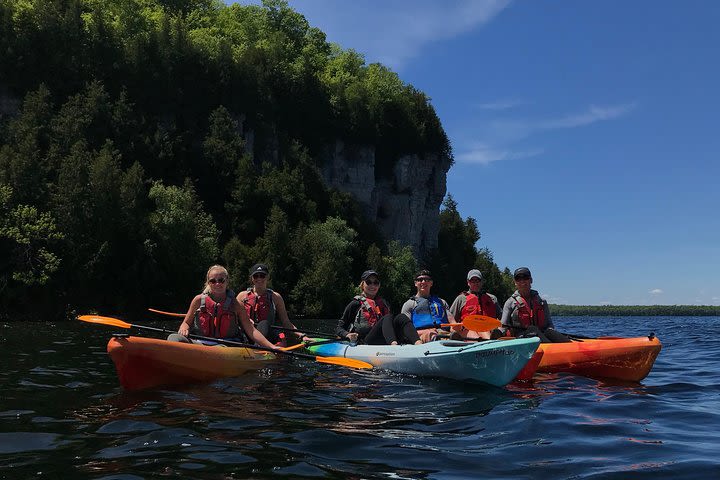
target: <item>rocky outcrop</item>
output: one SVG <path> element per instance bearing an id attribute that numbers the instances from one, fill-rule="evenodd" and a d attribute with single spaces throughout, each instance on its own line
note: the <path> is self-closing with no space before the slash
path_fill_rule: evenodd
<path id="1" fill-rule="evenodd" d="M 439 209 L 446 192 L 446 175 L 452 163 L 449 158 L 435 154 L 418 154 L 406 155 L 397 159 L 390 178 L 383 178 L 376 173 L 375 149 L 371 146 L 348 145 L 338 140 L 324 158 L 323 171 L 324 180 L 328 186 L 351 194 L 364 208 L 367 216 L 378 224 L 387 240 L 397 240 L 404 244 L 412 246 L 416 253 L 423 254 L 436 247 L 439 229 Z"/>

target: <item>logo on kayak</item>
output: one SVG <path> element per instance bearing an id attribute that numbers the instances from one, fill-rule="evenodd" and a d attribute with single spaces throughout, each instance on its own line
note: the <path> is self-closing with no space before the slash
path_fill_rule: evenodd
<path id="1" fill-rule="evenodd" d="M 377 353 L 376 351 L 376 356 L 380 357 L 381 356 L 395 356 L 395 353 L 391 352 L 382 352 L 378 351 Z"/>
<path id="2" fill-rule="evenodd" d="M 512 350 L 502 349 L 495 349 L 491 350 L 485 351 L 480 351 L 475 353 L 475 356 L 479 358 L 494 356 L 501 355 L 512 355 L 513 351 Z"/>

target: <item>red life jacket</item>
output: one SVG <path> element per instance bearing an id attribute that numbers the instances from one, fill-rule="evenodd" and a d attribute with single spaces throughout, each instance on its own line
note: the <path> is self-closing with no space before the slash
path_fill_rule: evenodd
<path id="1" fill-rule="evenodd" d="M 273 292 L 271 289 L 267 289 L 265 295 L 260 296 L 255 293 L 252 287 L 247 290 L 248 294 L 243 302 L 249 317 L 255 324 L 267 320 L 272 324 L 275 320 L 276 310 L 273 298 Z"/>
<path id="2" fill-rule="evenodd" d="M 466 298 L 466 302 L 461 311 L 459 320 L 468 315 L 485 315 L 493 318 L 497 318 L 497 307 L 492 297 L 486 293 L 481 294 L 480 297 L 470 292 L 463 292 Z"/>
<path id="3" fill-rule="evenodd" d="M 535 292 L 531 294 L 530 306 L 518 292 L 512 295 L 517 305 L 511 316 L 514 325 L 521 325 L 523 329 L 533 325 L 544 330 L 546 322 L 544 308 L 544 302 L 538 294 Z"/>
<path id="4" fill-rule="evenodd" d="M 226 290 L 226 300 L 221 304 L 215 301 L 208 295 L 203 293 L 201 296 L 201 304 L 195 314 L 194 328 L 200 335 L 217 338 L 235 338 L 239 336 L 240 331 L 236 314 L 232 307 L 233 301 L 236 295 L 230 290 Z"/>
<path id="5" fill-rule="evenodd" d="M 389 308 L 383 299 L 378 297 L 374 300 L 361 295 L 353 297 L 361 303 L 355 321 L 358 327 L 362 326 L 363 323 L 367 323 L 371 327 L 375 325 L 382 317 L 390 313 Z"/>

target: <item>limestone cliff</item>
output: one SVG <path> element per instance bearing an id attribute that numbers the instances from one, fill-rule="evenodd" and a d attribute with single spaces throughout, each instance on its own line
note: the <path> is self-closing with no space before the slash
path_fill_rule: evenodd
<path id="1" fill-rule="evenodd" d="M 411 245 L 417 253 L 425 253 L 437 246 L 439 227 L 439 209 L 446 192 L 446 175 L 451 165 L 450 158 L 436 154 L 415 154 L 403 156 L 397 159 L 392 174 L 392 178 L 376 178 L 375 149 L 371 146 L 348 145 L 338 140 L 333 147 L 328 150 L 323 167 L 324 180 L 328 186 L 349 193 L 360 202 L 369 218 L 377 223 L 387 240 L 398 240 L 404 244 Z"/>

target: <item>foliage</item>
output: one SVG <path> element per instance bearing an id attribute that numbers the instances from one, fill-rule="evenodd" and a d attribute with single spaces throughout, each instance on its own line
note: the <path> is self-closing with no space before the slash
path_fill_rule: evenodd
<path id="1" fill-rule="evenodd" d="M 550 305 L 551 311 L 553 316 L 720 316 L 720 306 L 682 305 L 601 305 L 597 306 L 579 305 Z"/>

